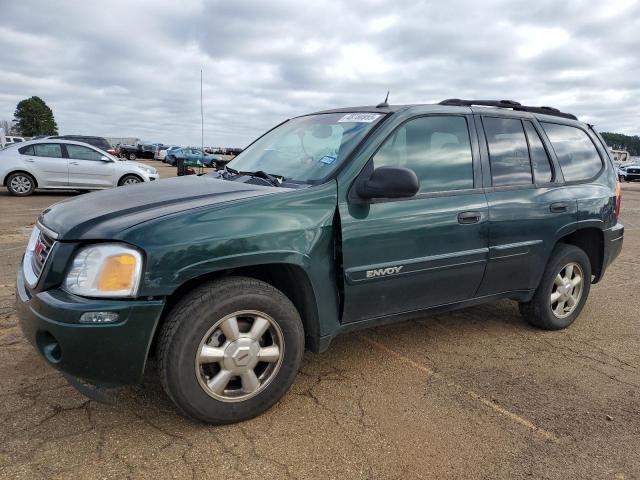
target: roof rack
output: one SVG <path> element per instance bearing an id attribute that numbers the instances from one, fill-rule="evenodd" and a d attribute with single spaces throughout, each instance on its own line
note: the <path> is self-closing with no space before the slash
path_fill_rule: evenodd
<path id="1" fill-rule="evenodd" d="M 439 102 L 440 105 L 459 106 L 484 106 L 502 108 L 509 108 L 514 110 L 556 116 L 574 120 L 578 120 L 576 116 L 572 114 L 563 112 L 555 108 L 546 106 L 526 106 L 511 100 L 474 100 L 452 99 L 447 99 Z"/>

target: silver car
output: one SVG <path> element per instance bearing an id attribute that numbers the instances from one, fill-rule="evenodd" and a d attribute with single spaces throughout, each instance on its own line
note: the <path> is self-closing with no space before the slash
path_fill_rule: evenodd
<path id="1" fill-rule="evenodd" d="M 25 196 L 32 194 L 36 189 L 63 189 L 96 190 L 131 184 L 156 180 L 160 177 L 155 168 L 136 162 L 119 159 L 96 147 L 82 142 L 63 140 L 42 139 L 23 143 L 0 151 L 0 180 L 12 195 Z"/>

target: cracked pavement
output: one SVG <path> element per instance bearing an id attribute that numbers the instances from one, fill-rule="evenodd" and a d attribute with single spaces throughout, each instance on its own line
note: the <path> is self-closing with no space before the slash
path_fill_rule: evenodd
<path id="1" fill-rule="evenodd" d="M 70 193 L 40 193 L 25 199 L 8 196 L 4 188 L 0 193 L 0 464 L 0 478 L 229 478 L 376 478 L 602 478 L 621 479 L 640 478 L 640 296 L 640 259 L 636 254 L 640 245 L 640 184 L 623 184 L 623 221 L 627 229 L 623 251 L 600 284 L 594 286 L 581 316 L 568 331 L 542 332 L 524 324 L 514 302 L 505 301 L 345 335 L 338 338 L 324 354 L 306 353 L 299 376 L 287 396 L 266 414 L 242 424 L 215 427 L 199 424 L 178 415 L 160 387 L 152 361 L 141 385 L 120 389 L 115 406 L 92 402 L 75 391 L 22 337 L 13 305 L 15 273 L 33 223 L 40 211 Z M 151 162 L 165 178 L 176 170 Z"/>

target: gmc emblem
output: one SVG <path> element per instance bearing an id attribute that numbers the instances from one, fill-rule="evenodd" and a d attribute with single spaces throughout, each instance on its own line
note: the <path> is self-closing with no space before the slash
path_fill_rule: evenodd
<path id="1" fill-rule="evenodd" d="M 37 240 L 34 250 L 35 255 L 39 258 L 41 258 L 42 253 L 44 249 L 44 246 L 40 240 Z"/>

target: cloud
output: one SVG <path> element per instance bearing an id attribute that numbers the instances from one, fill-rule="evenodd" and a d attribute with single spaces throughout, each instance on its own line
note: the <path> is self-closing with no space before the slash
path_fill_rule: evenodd
<path id="1" fill-rule="evenodd" d="M 330 107 L 378 103 L 390 89 L 390 103 L 428 103 L 451 97 L 512 99 L 531 104 L 550 105 L 573 113 L 605 130 L 639 134 L 640 64 L 639 46 L 640 2 L 630 0 L 604 2 L 572 1 L 485 0 L 481 5 L 459 0 L 436 2 L 353 0 L 341 2 L 255 1 L 127 1 L 95 2 L 42 0 L 4 4 L 0 40 L 4 50 L 0 63 L 0 118 L 11 118 L 18 100 L 38 94 L 52 107 L 62 133 L 77 133 L 110 136 L 133 136 L 166 143 L 197 144 L 200 138 L 200 69 L 204 76 L 205 144 L 242 146 L 284 118 Z"/>

